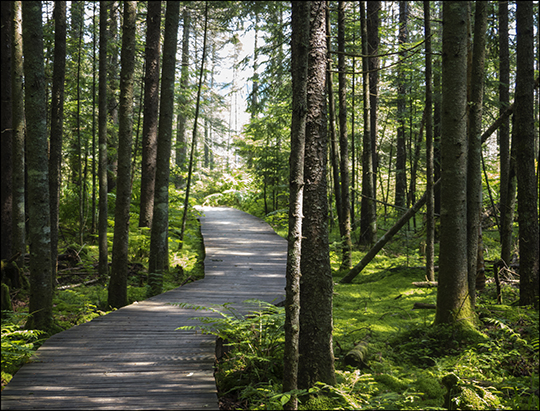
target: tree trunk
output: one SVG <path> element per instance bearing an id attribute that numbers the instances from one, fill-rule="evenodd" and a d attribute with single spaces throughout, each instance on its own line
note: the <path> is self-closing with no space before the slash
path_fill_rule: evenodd
<path id="1" fill-rule="evenodd" d="M 22 1 L 24 66 L 25 78 L 25 107 L 28 120 L 27 125 L 28 190 L 29 210 L 30 275 L 30 292 L 28 328 L 47 330 L 53 325 L 52 310 L 52 276 L 50 230 L 50 213 L 47 147 L 47 112 L 45 87 L 44 56 L 41 2 L 35 1 Z"/>
<path id="2" fill-rule="evenodd" d="M 187 6 L 183 12 L 183 29 L 182 52 L 181 72 L 180 83 L 180 91 L 178 94 L 178 108 L 177 125 L 176 148 L 176 156 L 175 161 L 178 169 L 175 181 L 177 189 L 181 186 L 182 178 L 181 173 L 185 172 L 186 166 L 187 141 L 185 133 L 187 117 L 188 91 L 189 65 L 189 47 L 190 25 L 190 15 Z"/>
<path id="3" fill-rule="evenodd" d="M 12 148 L 13 152 L 12 159 L 13 185 L 12 240 L 12 255 L 20 254 L 16 261 L 19 268 L 23 268 L 26 251 L 25 198 L 25 118 L 24 102 L 23 81 L 24 72 L 23 67 L 22 17 L 20 1 L 13 1 L 12 42 L 12 111 L 13 143 Z"/>
<path id="4" fill-rule="evenodd" d="M 115 220 L 112 256 L 111 274 L 108 292 L 108 305 L 113 308 L 119 308 L 127 304 L 128 249 L 131 194 L 131 161 L 132 139 L 134 76 L 135 46 L 136 16 L 136 1 L 125 1 L 123 21 L 120 83 L 119 132 L 117 192 L 115 210 Z"/>
<path id="5" fill-rule="evenodd" d="M 401 64 L 398 69 L 398 86 L 397 109 L 398 122 L 397 137 L 396 178 L 395 199 L 395 205 L 401 207 L 405 207 L 406 203 L 406 189 L 407 185 L 406 166 L 405 122 L 406 110 L 406 88 L 404 79 L 405 75 Z M 407 27 L 409 10 L 407 1 L 400 1 L 399 6 L 399 28 L 398 47 L 401 49 L 408 40 L 408 31 Z M 401 59 L 406 58 L 406 52 L 400 50 L 399 57 Z"/>
<path id="6" fill-rule="evenodd" d="M 485 36 L 487 28 L 487 3 L 482 1 L 476 1 L 471 85 L 471 96 L 468 104 L 469 110 L 467 189 L 467 221 L 468 279 L 469 295 L 472 307 L 476 304 L 476 280 L 478 268 L 478 250 L 483 247 L 481 234 L 482 230 L 480 217 L 482 210 L 482 171 L 481 166 L 482 150 L 481 141 L 483 93 L 485 54 Z"/>
<path id="7" fill-rule="evenodd" d="M 12 15 L 12 2 L 3 2 L 1 5 L 1 35 L 0 44 L 2 57 L 0 70 L 1 78 L 0 82 L 2 95 L 1 100 L 1 122 L 0 127 L 1 135 L 1 186 L 0 190 L 1 206 L 1 233 L 0 258 L 3 260 L 11 258 L 12 250 L 12 219 L 13 197 L 12 177 L 13 173 L 13 161 L 12 138 L 13 134 L 12 121 L 12 78 L 11 64 L 12 60 L 11 51 L 12 37 L 11 39 Z"/>
<path id="8" fill-rule="evenodd" d="M 99 251 L 98 274 L 103 281 L 107 279 L 109 270 L 108 267 L 108 241 L 107 237 L 108 223 L 108 206 L 107 151 L 107 48 L 108 44 L 107 21 L 108 14 L 107 6 L 105 1 L 100 1 L 100 34 L 99 67 L 98 128 L 98 147 L 99 165 L 98 169 L 99 179 L 99 201 L 98 206 L 99 210 L 98 225 L 98 245 Z"/>
<path id="9" fill-rule="evenodd" d="M 539 300 L 539 235 L 538 212 L 538 187 L 535 173 L 534 142 L 534 90 L 532 86 L 534 82 L 533 13 L 533 1 L 522 1 L 517 3 L 516 19 L 517 31 L 517 69 L 516 76 L 515 109 L 514 114 L 516 131 L 514 140 L 516 157 L 518 197 L 519 249 L 520 261 L 520 305 L 528 305 L 533 304 L 538 308 Z"/>
<path id="10" fill-rule="evenodd" d="M 432 63 L 431 30 L 431 23 L 430 2 L 426 1 L 424 5 L 425 37 L 425 77 L 426 87 L 425 104 L 426 146 L 426 177 L 427 181 L 426 196 L 426 250 L 425 254 L 426 260 L 426 278 L 430 281 L 435 281 L 435 277 L 434 262 L 435 258 L 434 254 L 435 232 L 434 209 L 434 191 L 433 187 L 434 183 L 433 134 L 432 92 Z"/>
<path id="11" fill-rule="evenodd" d="M 467 87 L 467 9 L 462 2 L 447 1 L 443 3 L 442 96 L 441 143 L 442 165 L 441 188 L 441 223 L 438 291 L 435 324 L 454 323 L 460 320 L 472 324 L 470 300 L 468 293 L 467 278 L 467 210 L 466 204 L 467 184 L 467 131 L 466 127 Z"/>
<path id="12" fill-rule="evenodd" d="M 340 0 L 338 3 L 338 50 L 343 53 L 338 54 L 339 86 L 339 121 L 340 143 L 340 163 L 341 185 L 342 220 L 340 223 L 342 226 L 341 232 L 342 242 L 342 261 L 340 270 L 349 270 L 351 266 L 352 243 L 351 238 L 351 217 L 349 188 L 350 184 L 349 169 L 348 141 L 347 126 L 347 99 L 345 54 L 345 23 L 346 5 L 344 1 Z"/>
<path id="13" fill-rule="evenodd" d="M 161 2 L 151 0 L 148 4 L 147 23 L 147 32 L 145 54 L 145 66 L 146 70 L 144 90 L 144 112 L 142 144 L 141 185 L 141 191 L 139 225 L 141 227 L 152 227 L 152 216 L 154 204 L 154 193 L 156 174 L 156 161 L 159 95 L 159 76 L 160 44 Z"/>
<path id="14" fill-rule="evenodd" d="M 61 174 L 62 152 L 64 97 L 65 67 L 66 57 L 66 1 L 56 1 L 54 10 L 55 30 L 54 65 L 52 91 L 51 114 L 51 123 L 49 169 L 50 208 L 51 218 L 51 250 L 52 272 L 53 288 L 55 285 L 57 265 L 59 220 L 59 191 L 61 183 Z"/>
<path id="15" fill-rule="evenodd" d="M 108 45 L 109 49 L 107 54 L 108 86 L 107 94 L 108 114 L 109 120 L 114 127 L 108 128 L 108 138 L 107 142 L 108 148 L 108 171 L 107 175 L 108 181 L 107 186 L 110 193 L 116 188 L 118 171 L 118 139 L 117 128 L 119 125 L 119 118 L 118 110 L 119 104 L 117 99 L 118 91 L 118 70 L 120 66 L 118 62 L 119 49 L 118 22 L 120 20 L 118 15 L 120 7 L 118 1 L 110 1 L 106 3 L 108 8 L 108 16 L 109 16 L 107 29 L 108 35 Z"/>
<path id="16" fill-rule="evenodd" d="M 169 199 L 168 195 L 170 160 L 172 133 L 172 125 L 174 114 L 174 92 L 176 60 L 176 50 L 180 2 L 176 1 L 169 1 L 167 5 L 165 25 L 165 33 L 163 51 L 163 61 L 161 87 L 159 127 L 157 145 L 157 160 L 154 205 L 152 222 L 148 276 L 149 287 L 148 292 L 149 297 L 162 293 L 163 273 L 168 267 L 168 227 Z"/>
<path id="17" fill-rule="evenodd" d="M 359 244 L 372 245 L 376 240 L 377 233 L 375 196 L 376 188 L 374 185 L 375 179 L 374 174 L 373 153 L 371 127 L 370 105 L 371 101 L 369 94 L 370 87 L 369 83 L 370 77 L 367 72 L 369 67 L 367 27 L 364 2 L 360 3 L 360 10 L 362 34 L 362 53 L 366 56 L 362 58 L 363 76 L 363 104 L 364 108 L 363 119 L 364 124 L 362 158 L 362 197 L 360 215 L 360 233 Z"/>
<path id="18" fill-rule="evenodd" d="M 379 70 L 380 66 L 378 54 L 380 41 L 379 36 L 379 26 L 380 24 L 379 13 L 381 9 L 381 1 L 367 1 L 367 53 L 370 54 L 368 67 L 370 72 L 369 77 L 370 116 L 371 147 L 372 155 L 373 183 L 374 190 L 372 198 L 376 199 L 376 180 L 378 165 L 377 143 L 378 135 L 378 92 Z M 372 217 L 376 218 L 376 215 Z"/>
<path id="19" fill-rule="evenodd" d="M 328 137 L 326 130 L 326 106 L 325 79 L 327 50 L 326 49 L 326 1 L 313 1 L 311 9 L 310 48 L 308 71 L 307 96 L 306 144 L 305 153 L 304 176 L 305 181 L 303 211 L 301 271 L 300 298 L 301 308 L 300 312 L 299 359 L 298 380 L 300 389 L 312 388 L 317 381 L 333 385 L 335 382 L 334 357 L 332 346 L 332 306 L 333 284 L 330 266 L 328 235 L 328 211 L 326 173 Z"/>
<path id="20" fill-rule="evenodd" d="M 203 46 L 199 76 L 197 96 L 192 138 L 190 157 L 188 172 L 188 177 L 186 187 L 184 202 L 184 207 L 181 232 L 180 237 L 180 247 L 182 243 L 186 225 L 190 191 L 194 164 L 194 154 L 196 149 L 197 139 L 197 125 L 199 117 L 201 93 L 202 89 L 204 70 L 204 63 L 206 58 L 207 46 L 208 3 L 205 0 L 205 17 L 203 41 Z"/>
<path id="21" fill-rule="evenodd" d="M 291 48 L 292 98 L 290 174 L 289 226 L 286 280 L 285 323 L 285 335 L 283 391 L 287 392 L 299 388 L 297 379 L 299 356 L 298 348 L 299 330 L 301 259 L 303 207 L 304 169 L 304 158 L 306 127 L 307 103 L 307 82 L 310 8 L 312 3 L 304 1 L 292 1 L 292 33 Z M 286 409 L 297 409 L 298 403 L 296 398 L 292 397 L 286 405 Z"/>

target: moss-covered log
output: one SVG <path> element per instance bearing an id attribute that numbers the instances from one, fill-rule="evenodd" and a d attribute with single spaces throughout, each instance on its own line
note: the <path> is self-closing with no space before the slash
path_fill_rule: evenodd
<path id="1" fill-rule="evenodd" d="M 365 367 L 366 365 L 365 361 L 367 357 L 368 351 L 368 345 L 367 341 L 362 341 L 347 353 L 344 359 L 344 364 L 357 368 Z"/>

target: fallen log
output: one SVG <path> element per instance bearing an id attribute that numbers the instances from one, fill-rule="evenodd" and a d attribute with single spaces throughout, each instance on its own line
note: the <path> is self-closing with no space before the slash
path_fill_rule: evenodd
<path id="1" fill-rule="evenodd" d="M 368 345 L 367 341 L 362 341 L 353 347 L 354 348 L 349 351 L 344 358 L 344 364 L 357 368 L 366 367 L 365 361 L 367 357 L 368 349 Z"/>
<path id="2" fill-rule="evenodd" d="M 60 290 L 61 290 L 78 287 L 80 286 L 92 284 L 97 282 L 101 280 L 98 278 L 96 279 L 90 280 L 82 283 L 60 286 L 55 289 Z"/>
<path id="3" fill-rule="evenodd" d="M 436 309 L 436 305 L 435 304 L 423 303 L 417 302 L 413 305 L 413 309 Z"/>
<path id="4" fill-rule="evenodd" d="M 378 241 L 368 252 L 357 265 L 352 268 L 347 275 L 340 280 L 340 283 L 350 283 L 371 261 L 378 253 L 408 221 L 425 203 L 427 198 L 427 193 L 425 192 L 421 198 L 409 209 L 404 213 L 401 217 Z M 440 178 L 434 185 L 434 190 L 440 186 Z"/>
<path id="5" fill-rule="evenodd" d="M 436 287 L 438 286 L 438 282 L 436 281 L 424 281 L 420 282 L 412 282 L 412 285 L 417 286 L 415 287 L 428 288 Z"/>

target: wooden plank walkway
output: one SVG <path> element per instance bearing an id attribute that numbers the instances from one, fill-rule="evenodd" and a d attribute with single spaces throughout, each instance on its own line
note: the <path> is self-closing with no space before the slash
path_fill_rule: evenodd
<path id="1" fill-rule="evenodd" d="M 197 323 L 189 319 L 195 316 L 208 316 L 209 312 L 204 312 L 178 308 L 169 304 L 183 302 L 205 306 L 230 302 L 243 309 L 242 301 L 254 298 L 276 303 L 284 300 L 285 274 L 287 244 L 264 221 L 235 209 L 223 207 L 202 207 L 201 228 L 205 245 L 205 278 L 141 302 L 135 303 L 53 336 L 47 340 L 37 352 L 32 362 L 22 367 L 2 392 L 1 409 L 148 409 L 218 409 L 217 393 L 213 374 L 215 337 L 190 331 L 175 331 L 177 327 Z"/>

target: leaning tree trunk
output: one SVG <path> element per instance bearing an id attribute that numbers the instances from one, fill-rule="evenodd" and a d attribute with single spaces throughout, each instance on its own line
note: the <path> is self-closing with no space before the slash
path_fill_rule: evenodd
<path id="1" fill-rule="evenodd" d="M 30 292 L 28 328 L 47 330 L 53 325 L 52 308 L 52 277 L 50 227 L 50 214 L 47 147 L 47 123 L 43 41 L 42 17 L 41 2 L 33 1 L 22 2 L 24 67 L 25 77 L 25 106 L 27 117 L 27 142 L 26 147 L 28 179 L 30 266 Z"/>
<path id="2" fill-rule="evenodd" d="M 127 304 L 128 249 L 129 233 L 129 225 L 131 194 L 131 161 L 132 139 L 134 76 L 135 49 L 136 13 L 136 1 L 124 1 L 124 18 L 122 42 L 120 86 L 119 129 L 118 169 L 114 235 L 112 255 L 111 275 L 108 292 L 108 305 L 113 308 L 119 308 Z"/>

